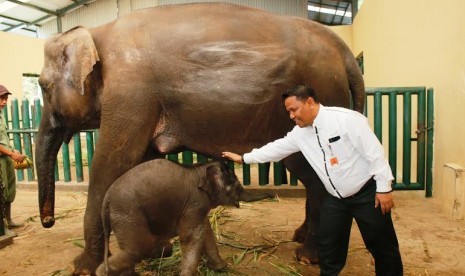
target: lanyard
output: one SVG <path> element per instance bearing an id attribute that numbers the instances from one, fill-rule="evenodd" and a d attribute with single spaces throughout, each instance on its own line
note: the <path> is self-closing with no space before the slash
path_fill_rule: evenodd
<path id="1" fill-rule="evenodd" d="M 326 173 L 330 183 L 332 187 L 337 194 L 341 199 L 343 198 L 338 191 L 334 185 L 332 181 L 327 168 L 326 157 L 325 152 L 320 141 L 320 140 L 317 127 L 315 125 L 315 130 L 317 138 L 320 148 L 322 151 L 323 155 L 323 159 Z"/>

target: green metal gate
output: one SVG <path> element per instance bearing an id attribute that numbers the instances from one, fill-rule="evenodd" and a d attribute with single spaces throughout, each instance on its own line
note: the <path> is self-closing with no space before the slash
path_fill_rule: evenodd
<path id="1" fill-rule="evenodd" d="M 426 190 L 426 197 L 432 196 L 433 106 L 433 89 L 431 88 L 426 91 L 425 87 L 395 87 L 393 88 L 367 88 L 367 101 L 365 113 L 373 124 L 375 133 L 388 150 L 388 159 L 395 178 L 394 190 Z M 63 144 L 59 154 L 55 173 L 57 181 L 71 182 L 73 173 L 76 182 L 84 182 L 84 167 L 90 170 L 96 140 L 98 139 L 98 130 L 89 130 L 75 135 L 71 142 L 72 146 L 70 153 L 69 145 Z M 20 110 L 18 100 L 12 100 L 10 108 L 11 121 L 8 117 L 8 112 L 4 112 L 9 126 L 15 148 L 33 158 L 34 136 L 37 132 L 41 116 L 41 106 L 38 100 L 30 107 L 28 100 L 23 100 Z M 236 165 L 241 171 L 243 185 L 251 185 L 251 174 L 258 175 L 258 184 L 262 186 L 272 183 L 276 186 L 289 183 L 292 187 L 298 184 L 297 179 L 293 175 L 288 176 L 284 167 L 280 162 L 271 164 L 245 165 L 241 167 Z M 167 155 L 168 159 L 186 164 L 191 164 L 195 162 L 205 162 L 208 158 L 192 152 L 187 151 L 180 154 Z M 26 170 L 27 181 L 36 181 L 34 168 Z M 17 181 L 23 181 L 25 177 L 23 171 L 17 171 Z M 271 182 L 269 174 L 271 166 L 274 170 Z M 413 131 L 412 126 L 417 126 Z"/>
<path id="2" fill-rule="evenodd" d="M 395 178 L 393 187 L 397 190 L 425 190 L 426 197 L 432 197 L 432 169 L 433 147 L 434 113 L 434 94 L 432 88 L 427 89 L 424 87 L 392 87 L 388 88 L 367 88 L 366 92 L 367 102 L 365 110 L 365 114 L 374 125 L 374 131 L 380 141 L 388 150 L 388 159 Z M 386 107 L 388 112 L 383 112 Z M 416 125 L 416 129 L 411 128 Z M 387 135 L 385 132 L 387 128 Z"/>

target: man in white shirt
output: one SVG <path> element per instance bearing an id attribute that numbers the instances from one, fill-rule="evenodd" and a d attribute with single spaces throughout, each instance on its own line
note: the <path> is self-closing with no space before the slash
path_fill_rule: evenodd
<path id="1" fill-rule="evenodd" d="M 403 268 L 397 238 L 393 225 L 390 211 L 394 204 L 391 185 L 393 178 L 391 170 L 384 156 L 384 149 L 369 126 L 366 118 L 358 112 L 338 107 L 326 107 L 319 103 L 312 88 L 305 85 L 299 85 L 283 93 L 284 105 L 297 126 L 284 137 L 243 155 L 225 151 L 221 155 L 237 163 L 255 163 L 276 162 L 300 150 L 320 178 L 329 194 L 322 202 L 318 235 L 318 245 L 320 269 L 320 275 L 337 275 L 344 267 L 347 255 L 352 219 L 355 218 L 366 246 L 375 259 L 376 275 L 403 275 Z"/>

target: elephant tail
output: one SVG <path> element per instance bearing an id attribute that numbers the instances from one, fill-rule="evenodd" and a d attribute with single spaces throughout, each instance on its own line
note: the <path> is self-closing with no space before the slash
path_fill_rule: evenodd
<path id="1" fill-rule="evenodd" d="M 349 85 L 352 101 L 352 109 L 353 109 L 361 113 L 365 112 L 364 111 L 365 103 L 365 87 L 363 77 L 360 69 L 358 65 L 356 60 L 351 55 L 349 59 L 348 57 L 346 63 L 346 68 L 348 77 Z"/>
<path id="2" fill-rule="evenodd" d="M 104 202 L 103 200 L 101 215 L 102 219 L 102 223 L 104 238 L 104 244 L 105 242 L 104 251 L 104 263 L 106 274 L 107 276 L 109 271 L 108 268 L 108 264 L 109 246 L 110 232 L 111 234 L 110 213 L 109 204 L 110 202 L 109 198 L 108 193 L 107 193 L 104 198 Z"/>

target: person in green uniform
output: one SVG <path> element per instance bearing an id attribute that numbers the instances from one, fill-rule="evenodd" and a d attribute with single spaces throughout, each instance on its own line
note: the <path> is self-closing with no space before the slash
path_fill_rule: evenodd
<path id="1" fill-rule="evenodd" d="M 9 229 L 13 228 L 22 227 L 24 223 L 16 223 L 11 220 L 11 205 L 15 198 L 16 192 L 16 180 L 13 160 L 14 161 L 21 162 L 26 158 L 18 151 L 14 149 L 10 142 L 7 132 L 7 127 L 3 115 L 4 109 L 7 103 L 9 94 L 10 96 L 11 94 L 5 86 L 0 85 L 0 174 L 0 180 L 3 184 L 3 202 L 5 215 Z"/>

